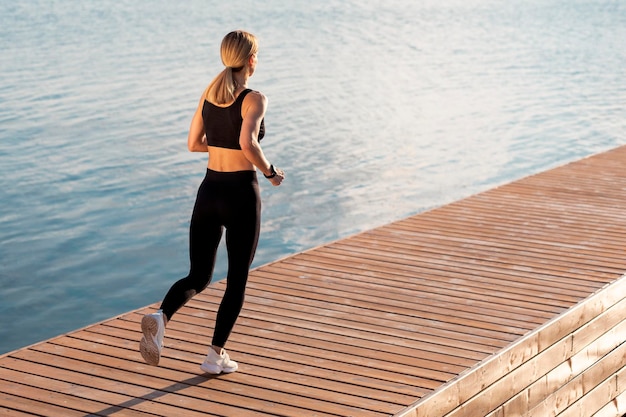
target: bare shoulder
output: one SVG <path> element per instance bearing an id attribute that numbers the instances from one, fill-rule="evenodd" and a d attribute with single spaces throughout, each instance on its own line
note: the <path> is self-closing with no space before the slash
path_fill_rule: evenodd
<path id="1" fill-rule="evenodd" d="M 262 93 L 258 91 L 253 90 L 244 98 L 243 105 L 243 111 L 246 115 L 250 109 L 255 113 L 259 113 L 263 114 L 267 106 L 267 100 L 266 96 Z"/>
<path id="2" fill-rule="evenodd" d="M 249 97 L 251 102 L 257 104 L 266 105 L 267 103 L 267 97 L 262 93 L 259 91 L 253 90 L 245 97 L 246 101 Z"/>

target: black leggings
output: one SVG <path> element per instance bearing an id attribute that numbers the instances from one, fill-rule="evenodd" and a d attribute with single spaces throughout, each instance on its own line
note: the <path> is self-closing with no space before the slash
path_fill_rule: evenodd
<path id="1" fill-rule="evenodd" d="M 216 255 L 223 228 L 226 228 L 226 244 L 228 255 L 228 272 L 226 282 L 227 287 L 218 310 L 212 344 L 219 347 L 224 346 L 242 309 L 249 269 L 255 255 L 260 229 L 260 219 L 261 205 L 256 171 L 222 172 L 207 170 L 207 174 L 199 188 L 190 224 L 190 271 L 188 276 L 176 282 L 167 293 L 160 308 L 168 319 L 194 296 L 202 291 L 209 285 L 214 268 Z"/>

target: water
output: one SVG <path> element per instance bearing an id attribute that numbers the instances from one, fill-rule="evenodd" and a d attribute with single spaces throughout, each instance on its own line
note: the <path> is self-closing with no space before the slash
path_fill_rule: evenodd
<path id="1" fill-rule="evenodd" d="M 287 172 L 288 180 L 278 189 L 261 182 L 264 208 L 262 234 L 254 266 L 436 207 L 502 184 L 626 143 L 626 2 L 611 0 L 582 1 L 560 0 L 491 1 L 487 0 L 359 1 L 355 0 L 239 2 L 236 6 L 216 1 L 102 1 L 30 0 L 0 4 L 0 354 L 159 301 L 172 282 L 188 273 L 187 236 L 190 211 L 206 165 L 205 156 L 186 152 L 186 131 L 202 90 L 220 69 L 219 41 L 230 29 L 245 28 L 260 37 L 259 67 L 250 84 L 270 97 L 264 148 L 269 159 Z M 216 267 L 216 280 L 225 276 L 225 263 Z"/>

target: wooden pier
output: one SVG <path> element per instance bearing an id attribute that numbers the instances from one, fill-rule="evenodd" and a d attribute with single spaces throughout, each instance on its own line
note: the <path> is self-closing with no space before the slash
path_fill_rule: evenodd
<path id="1" fill-rule="evenodd" d="M 226 349 L 241 368 L 236 373 L 210 377 L 199 370 L 212 335 L 215 312 L 225 285 L 220 282 L 198 295 L 173 318 L 167 330 L 160 367 L 146 366 L 138 352 L 140 316 L 155 309 L 154 305 L 0 356 L 0 416 L 373 416 L 491 416 L 620 416 L 626 412 L 626 285 L 626 169 L 626 147 L 619 147 L 494 189 L 433 210 L 297 254 L 251 271 L 246 303 Z"/>

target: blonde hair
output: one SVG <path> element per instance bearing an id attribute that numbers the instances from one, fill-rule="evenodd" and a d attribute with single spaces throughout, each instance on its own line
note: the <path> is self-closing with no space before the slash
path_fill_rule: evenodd
<path id="1" fill-rule="evenodd" d="M 258 52 L 258 39 L 252 34 L 241 30 L 237 30 L 229 33 L 223 38 L 220 49 L 221 59 L 226 68 L 219 73 L 212 81 L 207 89 L 206 95 L 206 99 L 213 104 L 221 105 L 229 103 L 235 100 L 234 95 L 236 88 L 232 73 L 245 69 L 249 57 Z"/>

